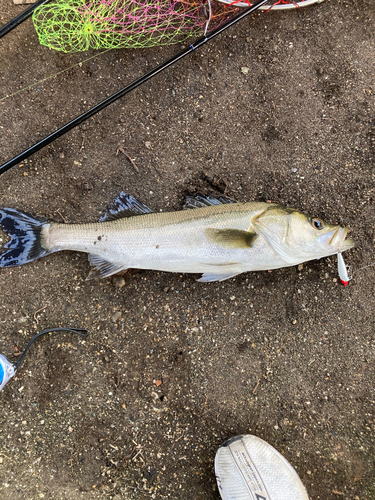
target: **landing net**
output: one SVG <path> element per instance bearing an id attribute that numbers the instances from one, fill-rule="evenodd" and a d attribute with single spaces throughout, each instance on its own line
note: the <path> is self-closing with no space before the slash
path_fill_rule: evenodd
<path id="1" fill-rule="evenodd" d="M 33 21 L 41 44 L 62 52 L 76 52 L 90 49 L 141 48 L 178 43 L 192 37 L 200 37 L 206 30 L 211 31 L 236 14 L 239 6 L 250 6 L 250 1 L 236 3 L 228 0 L 151 0 L 55 0 L 39 7 L 33 14 Z M 271 0 L 266 9 L 277 8 L 282 5 L 292 7 L 298 5 L 288 0 Z M 299 4 L 312 3 L 320 0 L 301 0 Z"/>
<path id="2" fill-rule="evenodd" d="M 94 0 L 90 2 L 83 0 L 64 0 L 47 4 L 37 9 L 33 16 L 33 21 L 41 44 L 54 49 L 65 52 L 85 51 L 90 48 L 97 49 L 126 48 L 141 48 L 178 43 L 183 41 L 190 37 L 202 36 L 207 19 L 203 2 L 190 2 L 178 0 Z M 212 15 L 209 29 L 213 29 L 232 16 L 238 9 L 216 2 L 212 7 Z"/>

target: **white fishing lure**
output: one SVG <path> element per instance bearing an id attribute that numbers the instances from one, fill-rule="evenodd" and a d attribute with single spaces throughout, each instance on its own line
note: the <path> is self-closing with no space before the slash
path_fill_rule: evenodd
<path id="1" fill-rule="evenodd" d="M 341 252 L 338 252 L 337 257 L 338 255 L 338 272 L 340 279 L 344 285 L 345 286 L 347 286 L 349 281 L 353 278 L 350 271 L 350 267 L 346 265 Z"/>

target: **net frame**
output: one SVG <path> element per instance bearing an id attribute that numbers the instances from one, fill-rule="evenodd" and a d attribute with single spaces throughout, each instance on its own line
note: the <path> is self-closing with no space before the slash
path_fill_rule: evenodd
<path id="1" fill-rule="evenodd" d="M 266 5 L 259 8 L 259 10 L 267 11 L 272 10 L 287 10 L 304 7 L 310 6 L 317 3 L 321 3 L 325 0 L 302 0 L 298 1 L 288 0 L 272 0 L 272 2 L 270 1 L 269 5 Z M 249 7 L 255 3 L 250 1 L 241 1 L 239 2 L 231 0 L 217 0 L 229 6 L 241 7 Z"/>

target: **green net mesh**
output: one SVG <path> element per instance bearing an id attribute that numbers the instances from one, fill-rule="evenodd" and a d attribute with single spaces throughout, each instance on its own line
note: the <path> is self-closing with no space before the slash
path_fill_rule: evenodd
<path id="1" fill-rule="evenodd" d="M 139 48 L 178 43 L 190 37 L 196 37 L 202 35 L 207 21 L 207 14 L 202 1 L 170 0 L 94 0 L 90 2 L 86 0 L 56 0 L 40 7 L 34 12 L 33 21 L 41 44 L 54 49 L 65 52 L 85 51 L 90 48 L 99 49 L 122 48 Z M 238 9 L 214 2 L 212 6 L 212 14 L 208 29 L 213 29 L 232 16 Z"/>

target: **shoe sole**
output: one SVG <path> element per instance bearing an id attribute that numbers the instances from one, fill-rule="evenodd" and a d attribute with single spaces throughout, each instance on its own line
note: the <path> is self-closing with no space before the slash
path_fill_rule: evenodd
<path id="1" fill-rule="evenodd" d="M 226 441 L 218 450 L 215 457 L 215 472 L 219 490 L 222 500 L 308 500 L 307 492 L 298 475 L 288 461 L 276 450 L 266 442 L 256 436 L 248 435 L 241 435 Z"/>

